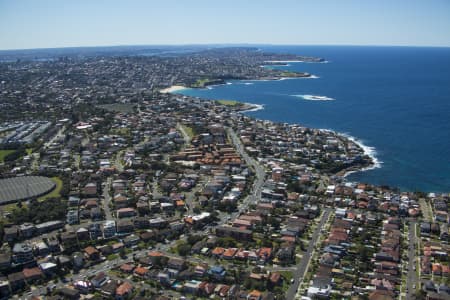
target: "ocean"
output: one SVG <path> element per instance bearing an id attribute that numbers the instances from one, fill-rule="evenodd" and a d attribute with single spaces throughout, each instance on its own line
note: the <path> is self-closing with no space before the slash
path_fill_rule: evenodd
<path id="1" fill-rule="evenodd" d="M 285 66 L 275 66 L 283 70 L 309 72 L 315 78 L 271 81 L 231 81 L 227 84 L 210 87 L 206 89 L 187 89 L 178 92 L 182 94 L 210 99 L 230 99 L 263 105 L 264 109 L 245 113 L 250 116 L 267 120 L 301 124 L 309 127 L 334 130 L 353 137 L 368 147 L 379 163 L 375 169 L 354 173 L 348 176 L 347 180 L 397 187 L 402 190 L 430 192 L 450 192 L 450 48 L 333 46 L 273 46 L 260 48 L 265 51 L 323 57 L 327 63 L 312 63 L 292 62 Z"/>

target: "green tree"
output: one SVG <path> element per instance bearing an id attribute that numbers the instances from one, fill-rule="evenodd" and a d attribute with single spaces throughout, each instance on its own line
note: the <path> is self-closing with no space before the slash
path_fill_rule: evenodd
<path id="1" fill-rule="evenodd" d="M 186 256 L 190 253 L 191 249 L 191 247 L 190 245 L 186 243 L 183 243 L 177 246 L 177 251 L 180 256 Z"/>
<path id="2" fill-rule="evenodd" d="M 120 256 L 123 260 L 126 256 L 126 252 L 125 248 L 122 248 L 119 253 Z"/>

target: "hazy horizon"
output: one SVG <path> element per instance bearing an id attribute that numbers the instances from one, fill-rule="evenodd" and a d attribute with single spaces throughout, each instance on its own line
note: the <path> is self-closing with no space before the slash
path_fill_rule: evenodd
<path id="1" fill-rule="evenodd" d="M 450 1 L 440 0 L 431 1 L 411 0 L 364 2 L 353 0 L 342 1 L 322 0 L 313 2 L 289 0 L 278 1 L 264 0 L 253 3 L 245 3 L 235 0 L 224 2 L 214 2 L 203 0 L 181 2 L 173 0 L 129 1 L 118 0 L 104 1 L 66 1 L 46 0 L 38 1 L 26 0 L 20 1 L 0 0 L 0 50 L 45 49 L 49 48 L 94 47 L 172 45 L 285 45 L 378 46 L 450 47 Z"/>
<path id="2" fill-rule="evenodd" d="M 208 44 L 203 44 L 133 44 L 123 45 L 119 44 L 115 45 L 111 45 L 73 46 L 51 47 L 29 48 L 4 49 L 0 49 L 0 52 L 17 51 L 47 50 L 65 49 L 69 49 L 102 48 L 109 48 L 132 47 L 158 47 L 162 49 L 162 47 L 205 47 L 209 46 L 217 48 L 226 47 L 272 47 L 270 46 L 278 47 L 282 46 L 289 47 L 316 47 L 314 46 L 321 47 L 394 47 L 417 48 L 450 48 L 450 46 L 416 45 L 387 45 L 369 44 L 365 45 L 351 44 L 272 44 L 268 43 L 264 44 L 240 43 L 220 44 Z"/>

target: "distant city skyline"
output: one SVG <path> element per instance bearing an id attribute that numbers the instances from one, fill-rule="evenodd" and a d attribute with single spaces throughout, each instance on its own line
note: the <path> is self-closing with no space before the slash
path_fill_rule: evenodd
<path id="1" fill-rule="evenodd" d="M 404 46 L 450 46 L 450 1 L 444 0 L 423 1 L 419 0 L 388 0 L 370 1 L 348 0 L 343 1 L 327 0 L 310 1 L 282 0 L 239 1 L 235 0 L 223 1 L 199 0 L 186 1 L 164 0 L 138 0 L 130 1 L 118 0 L 80 1 L 51 0 L 31 1 L 0 0 L 0 50 L 44 48 L 98 46 L 135 45 L 223 44 L 269 44 L 304 45 L 381 45 Z"/>

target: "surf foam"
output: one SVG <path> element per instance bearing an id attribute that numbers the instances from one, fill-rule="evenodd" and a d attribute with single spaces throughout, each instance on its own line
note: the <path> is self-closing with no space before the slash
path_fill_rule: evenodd
<path id="1" fill-rule="evenodd" d="M 291 95 L 291 96 L 304 99 L 304 100 L 313 101 L 333 101 L 336 99 L 329 97 L 325 96 L 313 95 Z"/>
<path id="2" fill-rule="evenodd" d="M 253 106 L 255 108 L 253 108 L 246 110 L 240 112 L 244 113 L 249 112 L 253 112 L 257 111 L 262 110 L 264 109 L 264 105 L 258 104 L 249 103 L 245 103 L 245 104 Z"/>
<path id="3" fill-rule="evenodd" d="M 377 155 L 377 152 L 375 148 L 370 146 L 365 145 L 362 141 L 354 137 L 347 134 L 340 134 L 342 135 L 350 140 L 356 144 L 362 149 L 363 149 L 364 154 L 370 157 L 373 163 L 373 165 L 364 168 L 356 171 L 350 171 L 345 173 L 344 177 L 346 177 L 351 174 L 353 173 L 371 170 L 374 169 L 381 168 L 381 166 L 383 162 L 378 159 L 376 155 Z"/>

